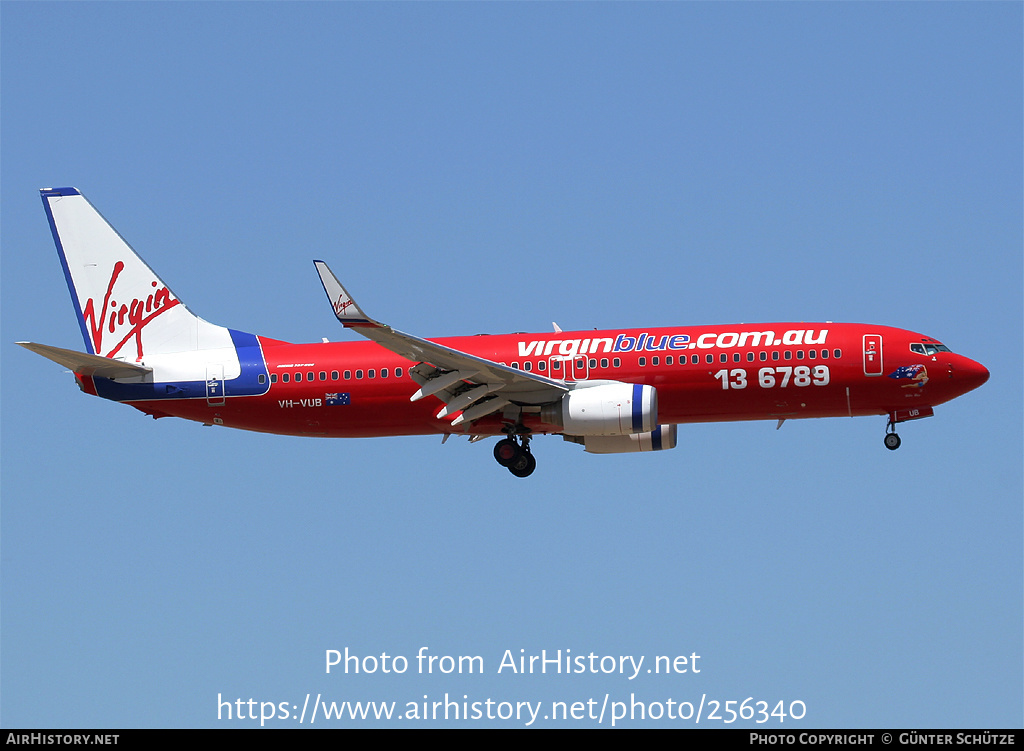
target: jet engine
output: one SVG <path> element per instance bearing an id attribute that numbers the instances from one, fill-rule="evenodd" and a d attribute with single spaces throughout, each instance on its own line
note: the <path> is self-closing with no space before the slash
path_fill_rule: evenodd
<path id="1" fill-rule="evenodd" d="M 657 425 L 657 393 L 655 388 L 647 385 L 620 383 L 604 384 L 577 388 L 567 393 L 557 402 L 543 407 L 541 411 L 542 422 L 560 426 L 566 435 L 577 436 L 627 436 L 653 431 Z"/>
<path id="2" fill-rule="evenodd" d="M 582 444 L 587 453 L 602 454 L 655 451 L 672 449 L 677 445 L 677 426 L 673 424 L 658 426 L 650 432 L 613 436 L 589 436 L 583 437 L 563 435 L 564 440 Z"/>

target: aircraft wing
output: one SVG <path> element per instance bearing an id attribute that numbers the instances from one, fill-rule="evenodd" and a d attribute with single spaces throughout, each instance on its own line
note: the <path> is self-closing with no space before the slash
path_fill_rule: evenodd
<path id="1" fill-rule="evenodd" d="M 152 368 L 142 366 L 97 355 L 88 354 L 62 348 L 30 342 L 16 342 L 21 346 L 68 368 L 77 374 L 87 376 L 96 376 L 111 379 L 137 377 L 145 375 L 152 372 Z"/>
<path id="2" fill-rule="evenodd" d="M 462 411 L 452 422 L 453 426 L 469 422 L 494 412 L 511 403 L 522 405 L 538 405 L 556 401 L 570 389 L 564 382 L 517 369 L 396 330 L 367 316 L 354 301 L 324 262 L 314 261 L 322 283 L 339 322 L 383 347 L 419 365 L 409 371 L 421 388 L 411 396 L 412 402 L 433 394 L 447 404 L 438 415 L 440 419 Z"/>

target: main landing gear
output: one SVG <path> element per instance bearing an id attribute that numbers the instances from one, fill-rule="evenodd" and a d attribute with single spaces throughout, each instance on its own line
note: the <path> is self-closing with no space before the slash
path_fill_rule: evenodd
<path id="1" fill-rule="evenodd" d="M 529 448 L 530 437 L 526 435 L 513 435 L 503 439 L 494 446 L 494 457 L 501 466 L 505 467 L 514 475 L 521 478 L 531 475 L 536 468 L 536 461 Z"/>

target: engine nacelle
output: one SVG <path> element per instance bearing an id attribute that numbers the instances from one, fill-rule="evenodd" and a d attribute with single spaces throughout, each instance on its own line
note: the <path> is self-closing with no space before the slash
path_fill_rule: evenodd
<path id="1" fill-rule="evenodd" d="M 574 389 L 563 396 L 559 402 L 543 407 L 541 414 L 542 421 L 560 426 L 566 435 L 579 436 L 626 436 L 653 431 L 657 426 L 657 393 L 655 388 L 647 385 L 620 383 L 608 383 L 601 385 Z"/>
<path id="2" fill-rule="evenodd" d="M 562 436 L 567 440 L 582 444 L 586 452 L 597 454 L 606 454 L 665 450 L 675 448 L 677 443 L 677 425 L 660 425 L 650 432 L 641 433 L 622 436 L 597 436 L 579 437 Z"/>

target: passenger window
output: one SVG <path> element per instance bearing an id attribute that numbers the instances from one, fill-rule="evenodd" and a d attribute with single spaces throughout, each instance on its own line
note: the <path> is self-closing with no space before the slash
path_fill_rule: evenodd
<path id="1" fill-rule="evenodd" d="M 666 356 L 666 365 L 672 365 L 673 363 L 673 356 Z"/>
<path id="2" fill-rule="evenodd" d="M 706 357 L 706 361 L 709 365 L 714 363 L 714 356 L 710 354 L 709 353 Z"/>
<path id="3" fill-rule="evenodd" d="M 307 372 L 307 380 L 310 381 L 314 381 L 314 373 L 312 372 Z"/>
<path id="4" fill-rule="evenodd" d="M 302 373 L 297 371 L 294 375 L 294 381 L 297 382 L 301 382 L 302 380 Z"/>
<path id="5" fill-rule="evenodd" d="M 387 368 L 382 368 L 380 372 L 381 379 L 382 378 L 387 378 L 389 372 Z"/>
<path id="6" fill-rule="evenodd" d="M 321 371 L 319 374 L 319 380 L 323 381 L 327 379 L 327 375 L 326 371 Z"/>
<path id="7" fill-rule="evenodd" d="M 753 352 L 748 352 L 746 356 L 747 361 L 750 362 L 754 362 L 755 357 Z"/>
<path id="8" fill-rule="evenodd" d="M 616 369 L 617 368 L 621 366 L 621 362 L 620 358 L 614 358 L 613 361 L 613 365 Z"/>
<path id="9" fill-rule="evenodd" d="M 639 357 L 638 362 L 638 363 L 641 367 L 646 366 L 646 358 L 644 357 Z"/>
<path id="10" fill-rule="evenodd" d="M 610 361 L 606 358 L 602 358 L 601 361 L 601 367 L 603 368 L 607 368 Z"/>
<path id="11" fill-rule="evenodd" d="M 546 364 L 544 360 L 538 362 L 538 371 L 543 372 L 546 370 Z"/>
<path id="12" fill-rule="evenodd" d="M 523 370 L 527 371 L 531 371 L 532 369 L 532 364 L 530 361 L 526 361 L 523 365 Z"/>
<path id="13" fill-rule="evenodd" d="M 374 379 L 376 376 L 376 370 L 374 369 L 369 369 L 367 373 L 367 377 L 370 379 Z"/>
<path id="14" fill-rule="evenodd" d="M 762 350 L 759 354 L 759 360 L 762 361 L 766 361 L 767 359 L 767 352 L 763 351 Z"/>
<path id="15" fill-rule="evenodd" d="M 777 361 L 780 359 L 780 352 L 776 351 L 771 352 L 772 360 Z M 786 354 L 788 355 L 789 353 L 787 350 Z"/>
<path id="16" fill-rule="evenodd" d="M 335 370 L 331 372 L 331 380 L 338 380 L 339 378 L 339 372 Z"/>
<path id="17" fill-rule="evenodd" d="M 395 371 L 395 377 L 399 377 L 398 378 L 402 377 L 403 373 L 403 369 L 401 368 L 396 368 Z"/>
<path id="18" fill-rule="evenodd" d="M 356 379 L 362 379 L 363 377 L 363 372 L 360 368 L 355 371 L 355 375 Z"/>
<path id="19" fill-rule="evenodd" d="M 259 374 L 258 377 L 258 383 L 262 385 L 266 383 L 266 376 L 263 374 Z"/>
<path id="20" fill-rule="evenodd" d="M 804 358 L 804 352 L 803 350 L 799 350 L 796 354 L 798 360 L 803 360 Z"/>
<path id="21" fill-rule="evenodd" d="M 290 379 L 290 377 L 288 373 L 283 373 L 281 377 L 283 383 L 288 383 Z"/>
<path id="22" fill-rule="evenodd" d="M 699 364 L 699 356 L 697 355 L 692 355 L 691 358 L 691 363 L 694 364 Z"/>
<path id="23" fill-rule="evenodd" d="M 277 383 L 278 379 L 278 378 L 277 374 L 271 374 L 271 383 Z"/>
<path id="24" fill-rule="evenodd" d="M 792 351 L 787 350 L 784 354 L 784 359 L 787 360 L 791 360 L 792 358 Z"/>
<path id="25" fill-rule="evenodd" d="M 346 380 L 350 380 L 352 376 L 352 371 L 348 370 L 344 371 L 344 379 Z"/>
<path id="26" fill-rule="evenodd" d="M 837 359 L 841 358 L 841 349 L 834 349 L 833 352 L 833 357 Z"/>
<path id="27" fill-rule="evenodd" d="M 660 358 L 657 356 L 653 356 L 652 359 L 652 365 L 657 367 L 660 363 Z"/>

